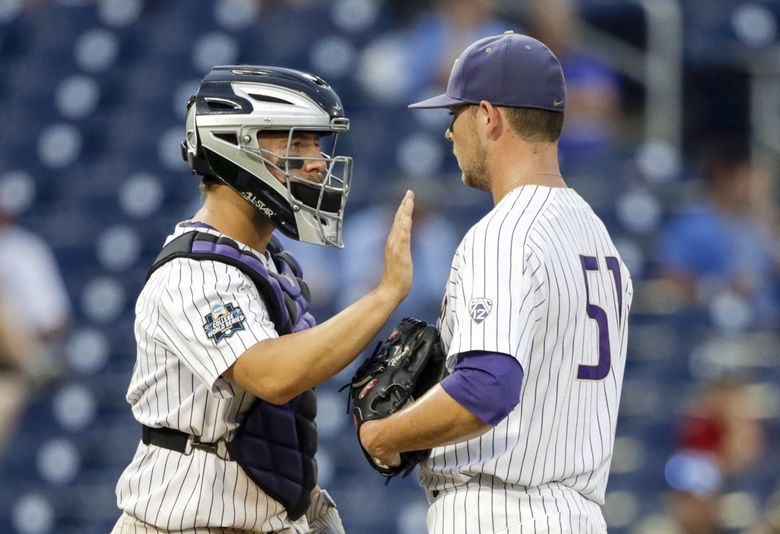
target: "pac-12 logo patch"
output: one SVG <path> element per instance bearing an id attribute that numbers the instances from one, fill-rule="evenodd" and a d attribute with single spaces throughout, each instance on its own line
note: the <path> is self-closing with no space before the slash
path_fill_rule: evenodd
<path id="1" fill-rule="evenodd" d="M 218 303 L 212 307 L 211 312 L 204 316 L 205 323 L 203 325 L 204 330 L 208 338 L 213 340 L 216 345 L 224 338 L 232 336 L 236 331 L 245 330 L 244 324 L 245 316 L 240 308 L 231 303 L 223 305 Z"/>
<path id="2" fill-rule="evenodd" d="M 472 318 L 478 324 L 485 320 L 490 313 L 492 309 L 493 304 L 491 299 L 481 297 L 479 298 L 473 298 L 469 303 L 469 311 Z"/>

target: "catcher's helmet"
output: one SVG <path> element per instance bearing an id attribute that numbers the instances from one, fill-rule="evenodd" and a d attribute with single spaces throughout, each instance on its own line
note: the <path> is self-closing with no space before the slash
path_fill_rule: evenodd
<path id="1" fill-rule="evenodd" d="M 352 158 L 335 155 L 337 134 L 348 131 L 349 125 L 338 95 L 322 78 L 300 71 L 276 67 L 238 65 L 214 67 L 203 80 L 197 93 L 189 100 L 185 139 L 181 147 L 183 156 L 195 173 L 218 178 L 236 191 L 287 236 L 304 242 L 341 247 L 344 208 L 349 191 L 352 171 Z M 320 157 L 294 156 L 291 150 L 294 134 L 304 132 L 326 135 L 333 134 L 329 152 L 321 152 Z M 279 155 L 258 145 L 258 132 L 279 130 L 288 132 L 286 153 Z M 291 171 L 300 167 L 308 160 L 323 161 L 324 167 L 321 184 L 295 176 Z M 285 178 L 283 182 L 272 174 L 271 168 Z"/>

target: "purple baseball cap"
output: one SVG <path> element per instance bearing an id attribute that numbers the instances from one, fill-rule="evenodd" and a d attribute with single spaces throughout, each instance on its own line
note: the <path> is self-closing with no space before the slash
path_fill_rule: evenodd
<path id="1" fill-rule="evenodd" d="M 542 42 L 528 36 L 508 31 L 503 34 L 480 39 L 466 48 L 456 60 L 449 78 L 446 93 L 426 100 L 411 104 L 409 108 L 446 108 L 467 104 L 478 104 L 482 99 L 499 106 L 535 108 L 558 112 L 564 112 L 566 93 L 564 77 L 559 60 Z"/>

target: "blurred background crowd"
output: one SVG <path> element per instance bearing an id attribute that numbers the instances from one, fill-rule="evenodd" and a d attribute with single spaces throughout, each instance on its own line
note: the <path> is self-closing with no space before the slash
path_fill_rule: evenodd
<path id="1" fill-rule="evenodd" d="M 107 533 L 117 517 L 113 487 L 141 435 L 124 398 L 135 355 L 132 327 L 134 302 L 149 266 L 175 222 L 189 217 L 199 202 L 197 182 L 179 156 L 186 102 L 213 64 L 270 64 L 309 70 L 327 79 L 340 95 L 353 125 L 340 150 L 355 158 L 355 176 L 346 218 L 344 251 L 287 243 L 300 257 L 313 289 L 315 312 L 323 320 L 378 281 L 384 239 L 394 207 L 407 187 L 417 192 L 414 235 L 415 277 L 413 292 L 398 313 L 435 321 L 453 252 L 465 231 L 491 207 L 489 196 L 464 187 L 443 132 L 449 122 L 445 113 L 406 110 L 406 103 L 441 91 L 458 52 L 476 38 L 512 29 L 543 39 L 561 59 L 568 84 L 567 118 L 561 145 L 562 173 L 607 223 L 636 284 L 627 368 L 605 514 L 611 533 L 780 533 L 780 226 L 777 189 L 780 147 L 780 0 L 0 0 L 0 533 Z M 339 387 L 348 381 L 351 368 L 320 388 L 320 478 L 339 504 L 348 533 L 423 533 L 426 502 L 414 479 L 395 480 L 388 486 L 363 462 Z"/>

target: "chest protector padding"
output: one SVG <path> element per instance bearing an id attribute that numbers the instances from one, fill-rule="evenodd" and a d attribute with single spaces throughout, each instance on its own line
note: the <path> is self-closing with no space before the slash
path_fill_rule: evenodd
<path id="1" fill-rule="evenodd" d="M 299 518 L 307 509 L 311 501 L 311 491 L 316 484 L 317 470 L 315 455 L 317 448 L 317 432 L 315 420 L 317 405 L 315 390 L 308 390 L 282 405 L 275 405 L 258 398 L 245 414 L 236 434 L 227 446 L 231 457 L 264 492 L 282 504 L 292 520 Z M 240 249 L 233 240 L 194 230 L 177 237 L 164 247 L 152 266 L 146 278 L 166 262 L 176 258 L 217 261 L 236 267 L 252 280 L 264 302 L 278 334 L 283 335 L 313 327 L 316 323 L 309 311 L 310 290 L 302 279 L 302 271 L 297 260 L 272 237 L 267 247 L 278 272 L 269 271 L 255 255 Z"/>

